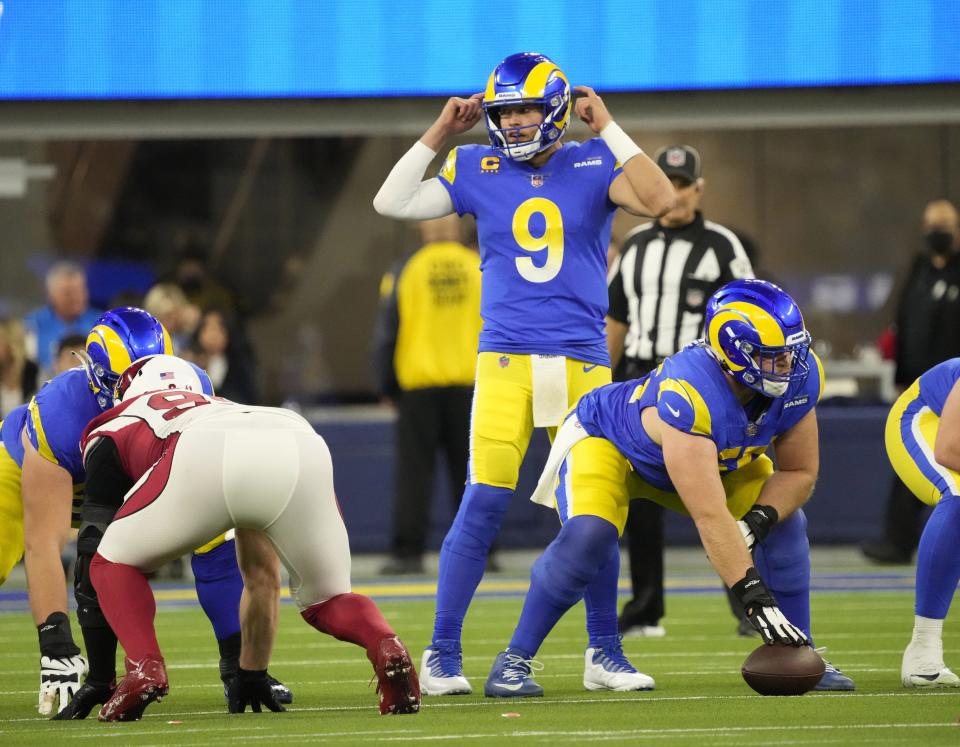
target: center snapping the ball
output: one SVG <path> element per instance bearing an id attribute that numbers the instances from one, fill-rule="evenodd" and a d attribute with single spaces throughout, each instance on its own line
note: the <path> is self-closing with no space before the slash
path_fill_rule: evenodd
<path id="1" fill-rule="evenodd" d="M 745 681 L 753 690 L 762 695 L 801 695 L 815 687 L 824 674 L 825 664 L 822 658 L 809 646 L 792 646 L 781 644 L 765 645 L 753 651 L 744 662 L 741 673 Z"/>

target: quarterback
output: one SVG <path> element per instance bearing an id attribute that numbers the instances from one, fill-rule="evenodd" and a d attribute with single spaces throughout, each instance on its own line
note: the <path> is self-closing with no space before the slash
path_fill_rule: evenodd
<path id="1" fill-rule="evenodd" d="M 568 408 L 583 394 L 611 380 L 604 325 L 607 307 L 606 256 L 613 214 L 619 206 L 637 215 L 661 215 L 671 208 L 676 197 L 668 178 L 613 120 L 602 99 L 588 86 L 573 89 L 581 96 L 574 103 L 567 78 L 555 63 L 541 54 L 523 53 L 508 56 L 492 71 L 484 93 L 449 99 L 435 122 L 392 169 L 373 202 L 378 213 L 395 218 L 421 220 L 455 213 L 476 217 L 482 272 L 481 315 L 483 319 L 472 410 L 468 474 L 461 506 L 441 548 L 434 634 L 421 664 L 423 692 L 432 695 L 471 693 L 472 688 L 462 672 L 462 623 L 485 568 L 486 558 L 514 492 L 533 428 L 545 427 L 552 436 Z M 640 690 L 650 682 L 624 660 L 616 626 L 616 591 L 620 560 L 611 553 L 603 570 L 585 594 L 588 611 L 589 650 L 598 653 L 598 661 L 618 660 L 618 669 L 593 666 L 587 675 L 596 687 Z M 437 177 L 422 181 L 423 173 L 450 137 L 465 133 L 483 119 L 491 145 L 463 145 L 450 150 Z M 562 140 L 574 111 L 595 137 L 580 143 Z"/>

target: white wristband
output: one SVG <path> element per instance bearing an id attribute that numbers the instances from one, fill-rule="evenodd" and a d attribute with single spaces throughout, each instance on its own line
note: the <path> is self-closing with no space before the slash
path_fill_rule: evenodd
<path id="1" fill-rule="evenodd" d="M 637 155 L 645 153 L 633 140 L 628 134 L 624 132 L 616 122 L 612 121 L 602 129 L 600 136 L 606 144 L 618 162 L 622 165 Z"/>

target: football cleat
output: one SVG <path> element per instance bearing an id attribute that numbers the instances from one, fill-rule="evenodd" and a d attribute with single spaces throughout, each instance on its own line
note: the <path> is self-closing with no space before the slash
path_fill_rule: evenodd
<path id="1" fill-rule="evenodd" d="M 592 691 L 602 690 L 625 691 L 652 690 L 656 687 L 654 679 L 638 671 L 628 660 L 623 651 L 620 636 L 608 636 L 598 639 L 599 646 L 587 648 L 585 653 L 583 683 L 585 689 Z"/>
<path id="2" fill-rule="evenodd" d="M 664 627 L 658 624 L 652 625 L 631 625 L 620 632 L 623 638 L 661 638 L 666 636 L 666 631 Z"/>
<path id="3" fill-rule="evenodd" d="M 815 691 L 855 691 L 855 683 L 851 678 L 838 669 L 829 661 L 824 658 L 825 671 L 819 682 L 813 689 Z M 814 650 L 822 656 L 827 647 L 819 647 Z"/>
<path id="4" fill-rule="evenodd" d="M 926 644 L 912 640 L 905 651 L 903 657 L 901 671 L 901 681 L 904 687 L 917 688 L 960 687 L 960 678 L 944 664 L 942 652 L 942 642 L 938 641 Z"/>
<path id="5" fill-rule="evenodd" d="M 100 710 L 98 715 L 99 721 L 135 721 L 140 719 L 146 707 L 154 701 L 160 702 L 169 690 L 169 683 L 162 658 L 146 657 L 139 662 L 125 661 L 127 673 L 112 696 Z"/>
<path id="6" fill-rule="evenodd" d="M 436 696 L 444 695 L 472 694 L 472 687 L 462 672 L 462 651 L 459 641 L 451 639 L 437 639 L 423 653 L 420 672 L 422 693 L 426 695 Z"/>
<path id="7" fill-rule="evenodd" d="M 418 678 L 408 651 L 397 636 L 382 639 L 379 643 L 374 667 L 378 683 L 377 691 L 380 699 L 379 706 L 381 715 L 418 713 L 421 701 L 421 693 Z"/>
<path id="8" fill-rule="evenodd" d="M 106 684 L 91 683 L 89 677 L 72 698 L 67 706 L 53 716 L 50 720 L 81 720 L 86 718 L 94 707 L 106 703 L 114 693 L 116 689 L 116 681 Z"/>
<path id="9" fill-rule="evenodd" d="M 533 671 L 543 670 L 543 664 L 533 659 L 514 654 L 508 649 L 497 655 L 485 684 L 484 693 L 486 697 L 542 697 L 544 692 L 542 687 L 533 679 Z"/>

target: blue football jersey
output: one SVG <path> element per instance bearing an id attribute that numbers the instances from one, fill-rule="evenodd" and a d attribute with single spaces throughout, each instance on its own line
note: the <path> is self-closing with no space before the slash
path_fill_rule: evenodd
<path id="1" fill-rule="evenodd" d="M 27 405 L 16 408 L 4 419 L 2 427 L 2 440 L 11 457 L 22 467 L 24 455 L 21 435 L 25 429 L 31 443 L 43 457 L 67 470 L 76 486 L 85 482 L 85 472 L 80 451 L 80 438 L 87 423 L 102 412 L 83 368 L 74 368 L 60 374 L 46 383 Z"/>
<path id="2" fill-rule="evenodd" d="M 956 382 L 960 377 L 960 358 L 951 358 L 933 367 L 920 376 L 919 380 L 920 386 L 920 395 L 923 400 L 937 416 L 941 415 L 948 396 Z"/>
<path id="3" fill-rule="evenodd" d="M 584 395 L 577 405 L 577 414 L 587 434 L 610 440 L 629 461 L 640 477 L 653 486 L 668 491 L 675 490 L 665 467 L 662 448 L 648 436 L 641 422 L 641 411 L 654 406 L 664 422 L 685 432 L 711 439 L 717 446 L 719 471 L 724 472 L 741 468 L 763 454 L 774 438 L 788 430 L 816 405 L 822 392 L 823 370 L 813 352 L 809 376 L 802 384 L 792 384 L 783 397 L 769 398 L 758 395 L 745 406 L 740 403 L 727 382 L 727 376 L 709 350 L 701 344 L 695 343 L 663 361 L 662 365 L 642 379 L 606 385 Z"/>
<path id="4" fill-rule="evenodd" d="M 555 354 L 609 366 L 604 324 L 608 301 L 606 261 L 612 218 L 617 206 L 608 199 L 609 185 L 622 171 L 609 149 L 598 137 L 582 143 L 566 143 L 540 168 L 508 159 L 489 146 L 467 145 L 451 150 L 438 176 L 449 192 L 457 213 L 476 216 L 481 261 L 482 279 L 480 352 Z"/>

